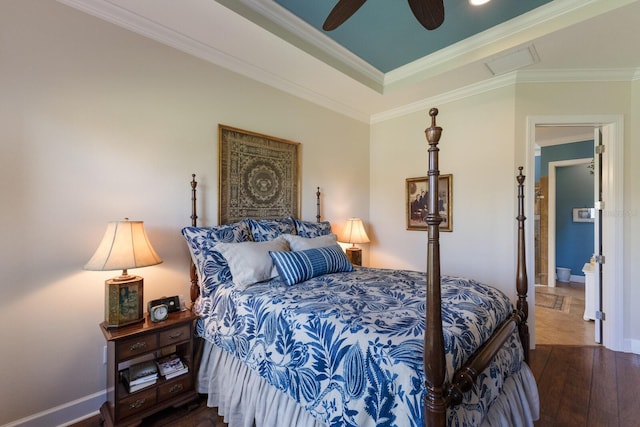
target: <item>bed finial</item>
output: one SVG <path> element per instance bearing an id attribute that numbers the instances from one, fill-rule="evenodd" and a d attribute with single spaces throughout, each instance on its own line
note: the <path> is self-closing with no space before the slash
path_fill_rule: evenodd
<path id="1" fill-rule="evenodd" d="M 442 128 L 436 125 L 436 117 L 440 111 L 436 108 L 430 108 L 429 114 L 431 117 L 431 126 L 425 131 L 426 133 L 427 139 L 430 145 L 434 143 L 437 144 L 441 138 Z"/>

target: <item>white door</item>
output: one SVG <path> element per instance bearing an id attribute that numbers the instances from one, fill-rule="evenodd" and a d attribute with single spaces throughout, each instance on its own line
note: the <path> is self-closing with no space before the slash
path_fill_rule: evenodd
<path id="1" fill-rule="evenodd" d="M 595 261 L 593 274 L 594 282 L 594 306 L 596 310 L 595 319 L 595 342 L 602 344 L 603 322 L 604 318 L 602 302 L 602 286 L 603 282 L 602 271 L 602 264 L 606 261 L 602 250 L 602 234 L 603 230 L 602 223 L 603 200 L 602 193 L 602 158 L 605 146 L 602 143 L 602 135 L 600 127 L 594 127 L 594 199 L 595 203 L 594 234 L 594 255 Z"/>

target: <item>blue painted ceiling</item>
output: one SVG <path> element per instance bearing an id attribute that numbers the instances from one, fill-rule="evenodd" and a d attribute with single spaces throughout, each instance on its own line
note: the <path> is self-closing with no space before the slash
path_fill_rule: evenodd
<path id="1" fill-rule="evenodd" d="M 280 5 L 341 45 L 380 71 L 385 73 L 451 45 L 550 2 L 552 0 L 493 0 L 481 6 L 472 6 L 465 0 L 445 0 L 445 21 L 439 28 L 429 31 L 420 25 L 412 14 L 408 2 L 404 0 L 369 0 L 350 18 L 335 30 L 328 32 L 322 31 L 322 24 L 338 0 L 274 0 Z"/>

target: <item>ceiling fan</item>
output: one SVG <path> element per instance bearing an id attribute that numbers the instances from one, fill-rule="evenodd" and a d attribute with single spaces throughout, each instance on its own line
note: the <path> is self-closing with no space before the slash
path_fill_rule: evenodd
<path id="1" fill-rule="evenodd" d="M 408 0 L 409 5 L 414 15 L 421 25 L 428 30 L 432 30 L 437 28 L 444 22 L 444 9 L 443 0 Z M 367 0 L 339 0 L 327 17 L 323 25 L 324 31 L 330 31 L 335 29 L 343 23 L 355 13 Z"/>

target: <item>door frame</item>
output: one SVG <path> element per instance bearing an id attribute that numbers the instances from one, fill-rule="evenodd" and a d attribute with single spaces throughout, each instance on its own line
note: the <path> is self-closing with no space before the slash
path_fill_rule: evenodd
<path id="1" fill-rule="evenodd" d="M 533 171 L 535 164 L 535 126 L 599 126 L 602 130 L 602 142 L 606 147 L 602 165 L 604 209 L 602 213 L 603 223 L 603 251 L 607 261 L 602 265 L 604 279 L 602 304 L 606 319 L 603 323 L 603 346 L 615 351 L 624 351 L 623 328 L 624 311 L 623 296 L 624 277 L 623 272 L 623 177 L 624 158 L 623 154 L 624 138 L 624 115 L 532 115 L 526 117 L 526 145 L 527 153 L 525 162 L 526 170 Z M 533 272 L 535 243 L 533 226 L 526 229 L 527 239 L 527 269 Z M 530 179 L 526 186 L 526 216 L 534 219 L 534 209 L 535 183 Z M 535 292 L 531 292 L 533 301 L 531 318 L 535 319 Z M 535 322 L 533 322 L 531 347 L 535 349 Z M 531 282 L 528 289 L 533 290 L 535 285 Z"/>

